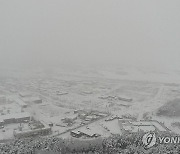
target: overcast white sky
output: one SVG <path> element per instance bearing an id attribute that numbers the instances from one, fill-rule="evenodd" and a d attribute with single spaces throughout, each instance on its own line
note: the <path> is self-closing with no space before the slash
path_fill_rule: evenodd
<path id="1" fill-rule="evenodd" d="M 138 0 L 133 1 L 131 0 L 16 0 L 12 1 L 8 0 L 0 0 L 0 64 L 3 66 L 15 66 L 13 65 L 34 66 L 59 65 L 62 63 L 74 65 L 77 64 L 93 64 L 97 65 L 102 64 L 133 65 L 140 66 L 170 68 L 176 69 L 180 67 L 180 0 L 148 0 L 150 1 Z"/>

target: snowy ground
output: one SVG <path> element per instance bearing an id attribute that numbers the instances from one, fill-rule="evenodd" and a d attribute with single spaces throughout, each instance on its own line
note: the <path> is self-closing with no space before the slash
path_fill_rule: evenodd
<path id="1" fill-rule="evenodd" d="M 11 89 L 14 89 L 18 91 L 29 91 L 43 98 L 43 104 L 30 106 L 24 110 L 31 113 L 36 119 L 48 124 L 49 122 L 60 123 L 61 119 L 67 115 L 66 112 L 71 112 L 76 109 L 90 109 L 108 112 L 112 114 L 121 116 L 128 113 L 132 115 L 137 115 L 138 120 L 143 120 L 143 113 L 149 112 L 153 119 L 157 119 L 163 122 L 171 129 L 180 133 L 179 129 L 175 128 L 172 128 L 171 123 L 176 120 L 180 120 L 180 119 L 159 117 L 155 116 L 156 110 L 170 100 L 179 97 L 180 87 L 180 75 L 179 71 L 153 71 L 155 70 L 148 71 L 144 69 L 129 68 L 111 69 L 105 68 L 101 70 L 80 70 L 60 71 L 56 70 L 49 76 L 43 73 L 22 76 L 17 73 L 12 79 L 10 76 L 8 80 L 7 76 L 0 85 L 2 93 L 11 94 Z M 112 133 L 120 133 L 115 122 L 107 123 L 103 121 L 103 125 L 107 125 L 111 131 L 111 133 L 103 128 L 99 122 L 88 125 L 90 126 L 92 131 L 96 131 L 104 136 L 108 136 Z M 128 102 L 123 102 L 112 100 L 105 100 L 98 98 L 102 96 L 116 96 L 132 98 L 133 100 L 128 108 L 124 106 Z M 59 133 L 69 129 L 59 126 L 54 126 L 53 129 L 54 133 Z M 67 94 L 58 96 L 56 93 L 58 91 L 62 92 L 67 92 Z M 68 137 L 68 133 L 61 136 Z"/>

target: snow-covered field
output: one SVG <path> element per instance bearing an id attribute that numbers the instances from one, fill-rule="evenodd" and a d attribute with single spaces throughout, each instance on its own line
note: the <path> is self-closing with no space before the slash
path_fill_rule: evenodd
<path id="1" fill-rule="evenodd" d="M 163 122 L 174 131 L 180 133 L 179 129 L 175 128 L 172 128 L 171 124 L 175 119 L 174 117 L 170 118 L 158 117 L 156 114 L 157 110 L 169 101 L 179 97 L 180 87 L 180 71 L 165 71 L 151 70 L 132 68 L 123 68 L 83 69 L 81 68 L 76 70 L 68 69 L 55 69 L 51 71 L 51 74 L 41 71 L 32 73 L 32 74 L 26 72 L 23 76 L 23 71 L 17 72 L 11 72 L 9 76 L 8 74 L 3 74 L 0 87 L 3 94 L 8 95 L 12 93 L 11 88 L 15 91 L 29 91 L 43 99 L 43 103 L 40 105 L 32 105 L 26 110 L 38 120 L 39 119 L 47 124 L 51 122 L 57 123 L 61 123 L 61 119 L 66 116 L 69 111 L 72 115 L 73 111 L 78 109 L 89 110 L 96 110 L 110 113 L 113 115 L 117 115 L 121 116 L 127 114 L 137 117 L 137 120 L 142 120 L 145 113 L 148 113 L 152 119 L 156 119 Z M 108 136 L 112 133 L 121 133 L 114 122 L 111 124 L 105 123 L 106 127 L 109 125 L 110 132 L 105 131 L 99 123 L 94 123 L 89 126 L 91 130 L 96 131 L 104 136 Z M 114 97 L 131 98 L 132 102 L 128 102 L 112 98 L 108 99 L 100 99 L 107 96 Z M 60 133 L 68 129 L 60 126 L 54 126 L 53 131 L 57 133 Z M 180 118 L 176 117 L 176 121 L 180 120 Z M 65 94 L 63 95 L 58 95 L 59 93 Z M 62 136 L 68 136 L 66 133 Z"/>

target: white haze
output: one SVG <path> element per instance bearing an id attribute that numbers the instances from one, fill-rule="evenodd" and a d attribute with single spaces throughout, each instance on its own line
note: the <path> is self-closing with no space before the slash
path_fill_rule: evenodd
<path id="1" fill-rule="evenodd" d="M 132 1 L 128 0 L 44 0 L 18 0 L 14 1 L 2 0 L 0 2 L 0 64 L 4 67 L 14 66 L 21 67 L 39 67 L 69 65 L 92 65 L 96 66 L 105 65 L 125 66 L 123 65 L 143 67 L 176 69 L 180 68 L 180 7 L 180 0 L 151 0 L 147 1 L 141 0 Z"/>

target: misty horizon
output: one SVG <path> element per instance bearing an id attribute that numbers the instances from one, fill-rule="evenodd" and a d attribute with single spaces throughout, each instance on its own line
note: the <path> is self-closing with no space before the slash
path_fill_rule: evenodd
<path id="1" fill-rule="evenodd" d="M 153 68 L 172 69 L 178 69 L 180 65 L 180 56 L 179 47 L 180 31 L 179 26 L 180 12 L 179 8 L 180 4 L 179 0 L 170 1 L 166 0 L 156 1 L 155 0 L 146 2 L 138 0 L 134 2 L 113 0 L 115 1 L 84 1 L 80 0 L 74 1 L 61 1 L 55 0 L 50 3 L 46 0 L 34 1 L 27 1 L 20 0 L 16 1 L 0 1 L 0 8 L 0 65 L 4 67 L 31 67 L 35 68 L 40 67 L 50 67 L 63 65 L 74 66 L 104 66 L 108 65 L 120 67 L 123 66 L 129 66 Z"/>

